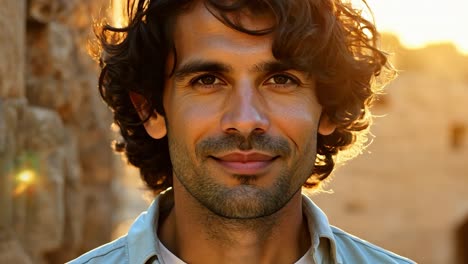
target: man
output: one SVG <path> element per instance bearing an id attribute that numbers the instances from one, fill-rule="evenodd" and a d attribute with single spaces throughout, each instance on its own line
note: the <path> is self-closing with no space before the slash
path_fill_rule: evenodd
<path id="1" fill-rule="evenodd" d="M 317 190 L 321 183 L 332 171 L 337 154 L 353 145 L 357 137 L 363 137 L 370 121 L 369 106 L 376 91 L 371 82 L 387 65 L 387 58 L 376 46 L 377 33 L 375 27 L 349 5 L 338 0 L 319 0 L 209 1 L 140 0 L 133 5 L 129 3 L 129 25 L 121 29 L 105 26 L 98 33 L 102 45 L 100 89 L 101 95 L 111 108 L 124 140 L 117 148 L 124 152 L 130 163 L 139 168 L 148 187 L 158 194 L 149 209 L 136 220 L 126 236 L 83 255 L 70 263 L 414 263 L 409 260 L 370 244 L 329 225 L 325 214 L 301 193 L 301 186 Z"/>

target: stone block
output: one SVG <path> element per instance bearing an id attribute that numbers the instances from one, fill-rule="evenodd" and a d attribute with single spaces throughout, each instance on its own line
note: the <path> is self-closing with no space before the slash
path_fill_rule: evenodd
<path id="1" fill-rule="evenodd" d="M 97 97 L 97 70 L 90 57 L 81 46 L 85 46 L 85 39 L 81 43 L 76 41 L 77 37 L 76 32 L 65 24 L 57 22 L 52 22 L 42 26 L 34 26 L 28 32 L 28 44 L 31 48 L 28 51 L 28 61 L 27 68 L 28 76 L 26 88 L 26 94 L 28 99 L 31 104 L 45 107 L 53 109 L 59 113 L 61 118 L 67 123 L 74 124 L 79 124 L 87 120 L 94 120 L 90 118 L 83 119 L 83 112 L 84 108 L 105 108 L 102 103 L 98 100 L 99 105 L 94 102 Z"/>
<path id="2" fill-rule="evenodd" d="M 72 11 L 76 5 L 78 1 L 76 0 L 30 0 L 29 2 L 28 11 L 29 19 L 41 23 L 48 23 L 58 19 L 62 19 Z"/>
<path id="3" fill-rule="evenodd" d="M 21 133 L 18 133 L 17 137 L 18 141 L 18 146 L 25 150 L 36 152 L 49 152 L 54 150 L 64 144 L 64 139 L 65 135 L 63 122 L 62 121 L 57 113 L 48 109 L 40 107 L 28 107 L 20 117 L 18 129 Z"/>
<path id="4" fill-rule="evenodd" d="M 28 76 L 27 83 L 27 95 L 28 99 L 31 104 L 55 109 L 62 108 L 70 99 L 68 91 L 69 83 L 73 83 L 75 68 L 72 57 L 74 46 L 70 33 L 70 29 L 59 23 L 54 22 L 43 26 L 33 26 L 28 32 L 27 40 L 29 49 L 27 58 L 28 62 L 27 67 Z"/>
<path id="5" fill-rule="evenodd" d="M 1 3 L 0 8 L 0 91 L 0 98 L 15 97 L 20 97 L 24 96 L 24 81 L 25 45 L 26 25 L 25 14 L 25 0 L 8 0 Z"/>
<path id="6" fill-rule="evenodd" d="M 4 100 L 0 99 L 0 203 L 3 207 L 0 211 L 0 228 L 9 228 L 13 223 L 13 201 L 15 169 L 17 147 L 16 138 L 18 123 L 18 114 L 26 105 L 26 101 L 21 99 L 12 99 Z"/>
<path id="7" fill-rule="evenodd" d="M 83 237 L 81 251 L 87 251 L 108 242 L 111 236 L 113 225 L 112 227 L 111 216 L 115 208 L 113 195 L 111 187 L 102 185 L 104 186 L 92 187 L 88 188 L 85 200 L 85 207 L 86 215 L 82 223 L 84 227 L 83 232 Z"/>
<path id="8" fill-rule="evenodd" d="M 65 183 L 66 181 L 65 190 L 65 211 L 66 215 L 65 222 L 65 236 L 67 240 L 65 244 L 72 248 L 77 248 L 82 240 L 82 232 L 83 228 L 82 224 L 84 217 L 84 190 L 81 183 L 82 169 L 80 165 L 79 152 L 79 148 L 77 136 L 71 128 L 66 128 L 66 140 L 67 144 L 63 147 L 66 154 L 64 162 Z"/>
<path id="9" fill-rule="evenodd" d="M 81 159 L 83 172 L 82 179 L 82 183 L 87 186 L 106 184 L 111 184 L 114 177 L 113 171 L 115 159 L 114 155 L 111 151 L 110 142 L 107 141 L 107 137 L 102 136 L 101 142 L 96 142 L 96 144 L 90 145 L 86 148 L 81 149 Z"/>
<path id="10" fill-rule="evenodd" d="M 13 228 L 26 249 L 34 256 L 39 256 L 42 252 L 51 250 L 60 246 L 62 242 L 64 226 L 64 163 L 66 153 L 64 147 L 64 127 L 57 113 L 43 108 L 35 107 L 27 107 L 18 112 L 18 123 L 15 133 L 17 137 L 17 149 L 15 157 L 15 174 L 15 182 L 13 200 Z M 18 171 L 30 170 L 33 174 L 29 179 L 21 178 Z M 16 162 L 20 159 L 24 162 Z"/>
<path id="11" fill-rule="evenodd" d="M 65 154 L 63 161 L 63 170 L 65 185 L 62 199 L 64 208 L 63 207 L 64 215 L 61 232 L 63 232 L 60 246 L 53 249 L 53 251 L 47 251 L 46 258 L 49 264 L 62 263 L 66 262 L 75 257 L 79 254 L 78 249 L 80 248 L 82 240 L 84 215 L 84 194 L 85 190 L 83 189 L 80 181 L 81 175 L 81 170 L 78 152 L 79 146 L 77 142 L 77 137 L 72 128 L 66 126 L 65 131 L 65 144 L 60 151 Z"/>
<path id="12" fill-rule="evenodd" d="M 12 235 L 10 231 L 7 231 L 1 228 L 0 229 L 0 263 L 5 263 L 26 264 L 30 264 L 34 263 L 28 254 L 24 249 L 19 241 Z"/>
<path id="13" fill-rule="evenodd" d="M 60 246 L 63 240 L 65 210 L 64 191 L 65 187 L 64 170 L 64 162 L 66 154 L 63 148 L 50 152 L 41 152 L 40 156 L 41 162 L 41 168 L 38 174 L 38 182 L 34 189 L 29 195 L 28 208 L 27 213 L 28 217 L 25 238 L 26 245 L 30 250 L 38 253 L 37 256 L 44 252 L 52 250 Z"/>

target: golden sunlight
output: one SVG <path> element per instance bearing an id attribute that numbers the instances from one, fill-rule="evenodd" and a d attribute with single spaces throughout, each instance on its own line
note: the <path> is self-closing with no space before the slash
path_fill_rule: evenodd
<path id="1" fill-rule="evenodd" d="M 367 0 L 369 5 L 374 12 L 376 22 L 379 30 L 392 33 L 398 36 L 402 44 L 410 48 L 420 48 L 428 44 L 434 43 L 449 42 L 454 44 L 460 52 L 468 54 L 468 31 L 466 28 L 468 25 L 468 15 L 465 14 L 468 9 L 468 1 L 464 0 L 448 0 L 444 1 L 428 0 L 393 0 L 389 1 L 375 0 Z"/>
<path id="2" fill-rule="evenodd" d="M 113 26 L 119 27 L 123 27 L 124 25 L 125 15 L 124 17 L 125 11 L 125 5 L 123 0 L 111 0 L 111 5 L 110 9 L 111 13 L 111 19 Z"/>

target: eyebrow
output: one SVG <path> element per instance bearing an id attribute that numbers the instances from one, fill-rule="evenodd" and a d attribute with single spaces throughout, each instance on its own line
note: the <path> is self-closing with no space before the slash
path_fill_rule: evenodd
<path id="1" fill-rule="evenodd" d="M 174 71 L 174 75 L 176 79 L 181 79 L 189 75 L 200 72 L 220 72 L 224 73 L 232 71 L 232 67 L 226 64 L 224 64 L 219 62 L 199 60 L 194 60 L 183 64 Z"/>
<path id="2" fill-rule="evenodd" d="M 192 60 L 194 61 L 189 61 L 183 64 L 175 70 L 173 74 L 175 78 L 179 80 L 184 78 L 195 73 L 204 72 L 212 72 L 227 73 L 232 71 L 232 66 L 219 62 L 214 61 L 198 60 Z M 256 64 L 249 70 L 256 72 L 265 72 L 269 73 L 276 72 L 280 72 L 290 70 L 306 71 L 294 63 L 289 63 L 284 61 L 272 60 L 271 61 L 267 61 Z"/>

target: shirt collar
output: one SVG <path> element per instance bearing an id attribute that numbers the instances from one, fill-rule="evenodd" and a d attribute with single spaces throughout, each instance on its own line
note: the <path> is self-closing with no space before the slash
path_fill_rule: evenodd
<path id="1" fill-rule="evenodd" d="M 342 263 L 342 259 L 338 253 L 336 243 L 333 232 L 331 228 L 327 217 L 323 211 L 307 196 L 303 194 L 303 200 L 302 198 L 303 206 L 303 211 L 306 216 L 311 237 L 312 249 L 314 254 L 316 254 L 319 247 L 321 238 L 328 239 L 330 246 L 330 255 L 335 263 Z"/>
<path id="2" fill-rule="evenodd" d="M 160 251 L 159 247 L 157 234 L 158 222 L 161 211 L 165 209 L 166 205 L 172 206 L 173 200 L 172 187 L 157 196 L 151 204 L 147 211 L 142 213 L 134 222 L 130 228 L 127 237 L 128 247 L 129 263 L 144 263 L 158 255 Z"/>
<path id="3" fill-rule="evenodd" d="M 147 211 L 142 213 L 135 221 L 129 230 L 127 237 L 129 259 L 130 263 L 145 263 L 150 259 L 160 254 L 157 233 L 158 221 L 161 211 L 166 209 L 166 207 L 171 207 L 173 203 L 173 194 L 172 187 L 157 196 L 150 206 Z M 342 263 L 341 257 L 337 253 L 336 242 L 327 217 L 323 211 L 307 196 L 303 195 L 302 200 L 303 206 L 303 210 L 306 216 L 311 236 L 311 243 L 313 252 L 316 253 L 319 247 L 321 238 L 328 239 L 330 244 L 330 255 L 333 259 L 335 263 Z"/>

